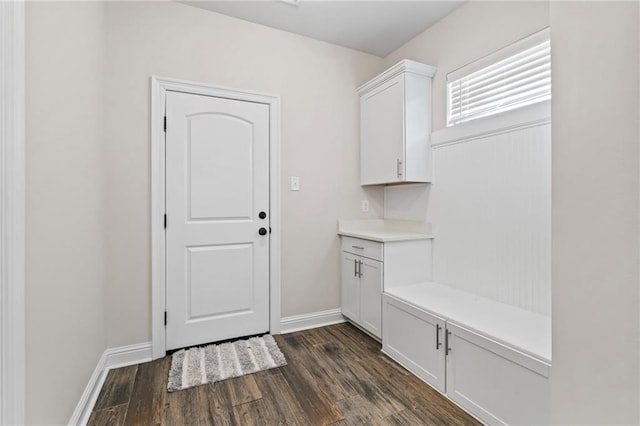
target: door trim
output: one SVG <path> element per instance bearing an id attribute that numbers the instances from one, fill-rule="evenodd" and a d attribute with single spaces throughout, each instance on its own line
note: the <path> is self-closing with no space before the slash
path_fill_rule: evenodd
<path id="1" fill-rule="evenodd" d="M 280 96 L 270 95 L 188 81 L 151 76 L 151 217 L 152 271 L 152 356 L 154 360 L 166 355 L 166 332 L 164 324 L 164 313 L 166 304 L 165 233 L 164 224 L 165 202 L 165 175 L 166 171 L 165 156 L 164 120 L 166 92 L 173 91 L 261 103 L 269 105 L 270 118 L 270 224 L 272 231 L 270 236 L 269 323 L 270 334 L 280 333 L 281 279 L 280 182 Z"/>
<path id="2" fill-rule="evenodd" d="M 25 212 L 26 185 L 25 180 L 25 123 L 26 119 L 25 96 L 25 3 L 21 1 L 0 2 L 0 73 L 5 77 L 0 80 L 0 120 L 3 124 L 0 128 L 0 322 L 0 405 L 0 424 L 25 424 L 26 341 L 25 282 Z"/>

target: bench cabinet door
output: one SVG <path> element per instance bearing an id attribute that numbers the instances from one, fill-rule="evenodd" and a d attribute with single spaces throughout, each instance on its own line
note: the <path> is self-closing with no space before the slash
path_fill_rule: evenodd
<path id="1" fill-rule="evenodd" d="M 506 424 L 523 425 L 540 425 L 549 424 L 549 383 L 548 379 L 550 366 L 546 363 L 529 356 L 460 326 L 448 322 L 447 326 L 449 353 L 447 357 L 447 396 L 487 424 L 496 425 Z"/>
<path id="2" fill-rule="evenodd" d="M 412 372 L 420 378 L 441 392 L 445 393 L 445 319 L 416 308 L 389 295 L 383 295 L 383 352 Z"/>

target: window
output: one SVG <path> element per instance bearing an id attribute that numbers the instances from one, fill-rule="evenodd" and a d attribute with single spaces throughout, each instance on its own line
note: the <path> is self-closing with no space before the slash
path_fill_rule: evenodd
<path id="1" fill-rule="evenodd" d="M 551 98 L 551 69 L 549 31 L 544 30 L 451 73 L 447 75 L 447 127 L 453 125 L 547 100 Z"/>

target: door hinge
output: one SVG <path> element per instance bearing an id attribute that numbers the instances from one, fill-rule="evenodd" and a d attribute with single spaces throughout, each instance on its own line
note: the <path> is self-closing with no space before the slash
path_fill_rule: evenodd
<path id="1" fill-rule="evenodd" d="M 168 228 L 167 227 L 167 216 L 168 215 L 164 214 L 164 229 Z"/>
<path id="2" fill-rule="evenodd" d="M 165 311 L 164 314 L 164 324 L 166 327 L 167 323 L 167 311 Z"/>
<path id="3" fill-rule="evenodd" d="M 167 129 L 167 118 L 168 117 L 164 116 L 164 124 L 163 126 L 165 133 Z"/>

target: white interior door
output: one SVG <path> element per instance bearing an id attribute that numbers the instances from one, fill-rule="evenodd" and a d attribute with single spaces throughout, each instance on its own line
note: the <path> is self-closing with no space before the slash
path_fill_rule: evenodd
<path id="1" fill-rule="evenodd" d="M 265 104 L 167 91 L 166 102 L 166 297 L 167 317 L 166 334 L 167 350 L 269 331 L 269 106 Z"/>

